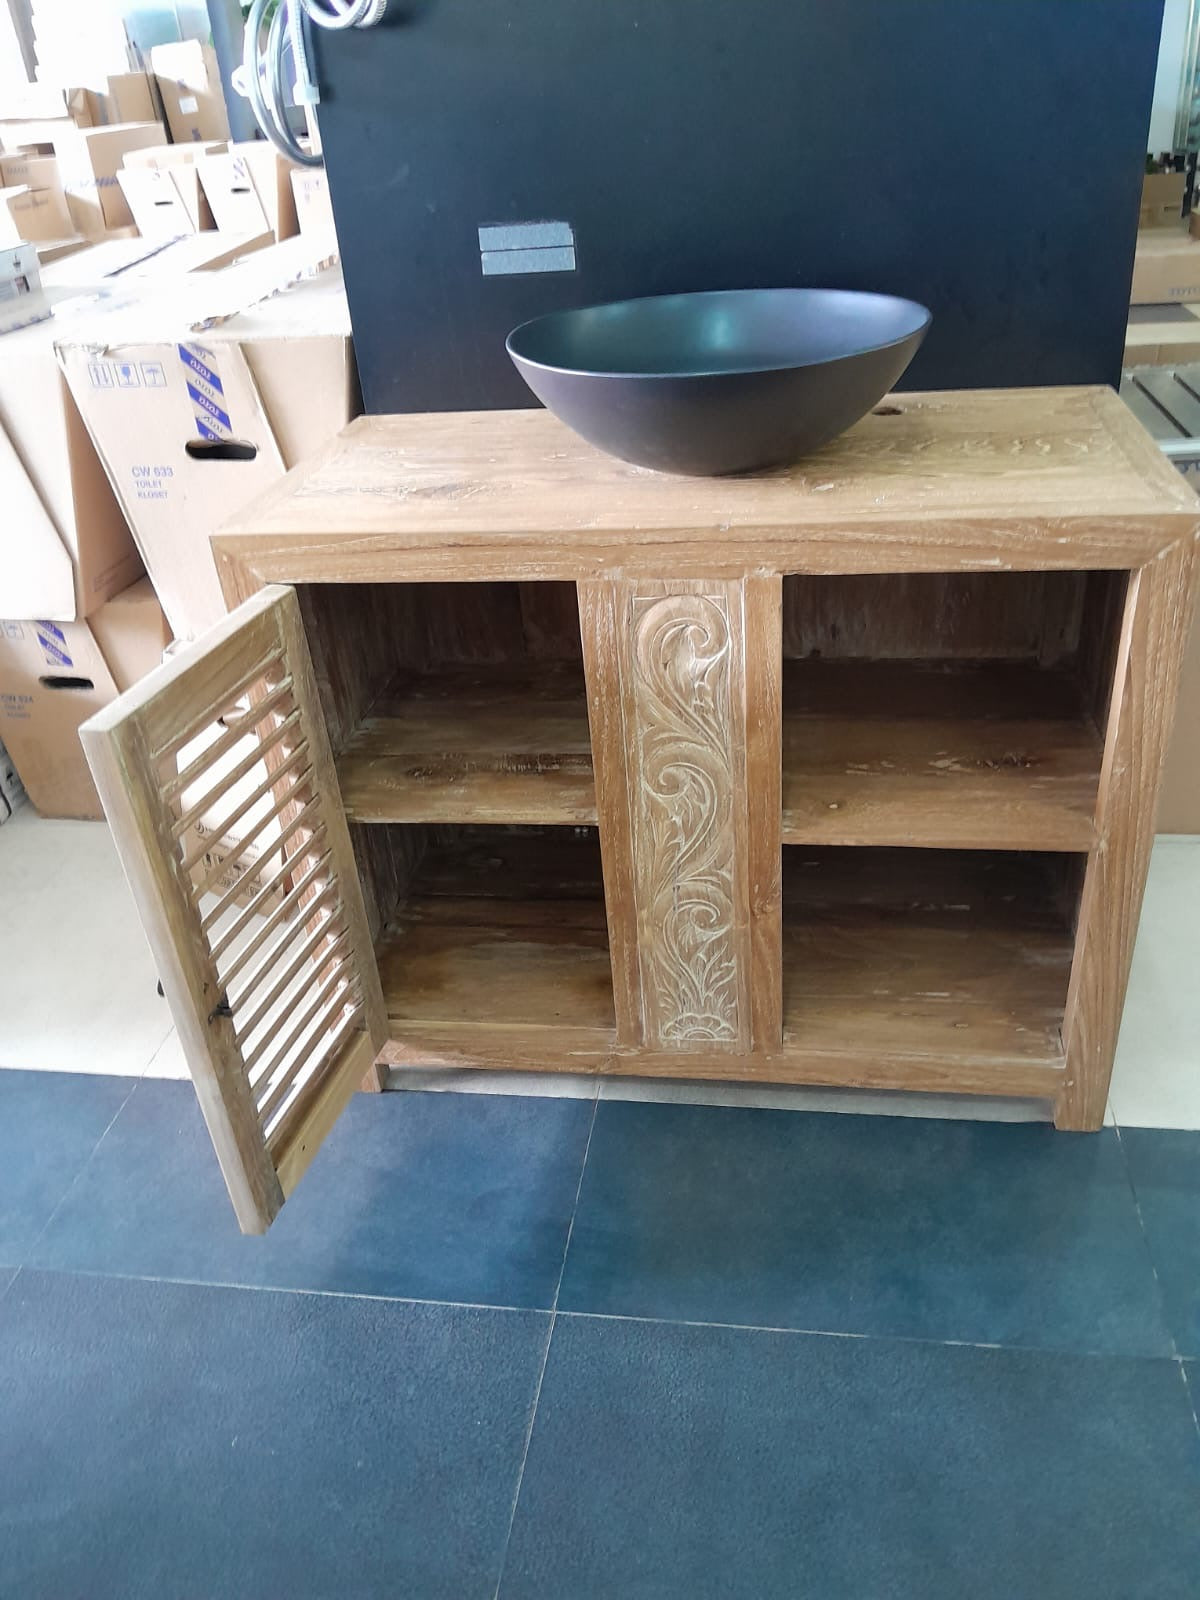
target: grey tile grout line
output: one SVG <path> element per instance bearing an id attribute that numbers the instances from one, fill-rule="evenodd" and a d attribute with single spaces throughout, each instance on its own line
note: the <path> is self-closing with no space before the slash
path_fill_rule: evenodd
<path id="1" fill-rule="evenodd" d="M 1146 1228 L 1138 1191 L 1132 1173 L 1122 1131 L 1119 1125 L 1114 1124 L 1123 1167 L 1146 1257 L 1154 1283 L 1159 1315 L 1170 1342 L 1172 1355 L 1176 1361 L 1183 1361 L 1167 1310 L 1167 1305 L 1155 1257 Z"/>
<path id="2" fill-rule="evenodd" d="M 1025 1354 L 1077 1360 L 1097 1360 L 1139 1362 L 1169 1362 L 1176 1365 L 1186 1364 L 1189 1359 L 1176 1353 L 1156 1354 L 1069 1348 L 1043 1344 L 998 1343 L 967 1339 L 933 1338 L 899 1333 L 748 1324 L 624 1313 L 567 1310 L 557 1312 L 558 1317 L 598 1321 L 608 1321 L 760 1334 L 884 1343 L 898 1343 L 936 1348 L 953 1348 Z"/>
<path id="3" fill-rule="evenodd" d="M 1187 1359 L 1182 1355 L 1167 1312 L 1167 1304 L 1156 1262 L 1145 1225 L 1139 1194 L 1130 1168 L 1128 1155 L 1125 1150 L 1124 1138 L 1119 1124 L 1114 1124 L 1133 1203 L 1147 1257 L 1154 1280 L 1162 1320 L 1171 1342 L 1173 1357 L 1177 1364 L 1185 1398 L 1198 1434 L 1200 1434 L 1200 1408 L 1189 1377 Z"/>
<path id="4" fill-rule="evenodd" d="M 499 1303 L 462 1301 L 413 1296 L 377 1294 L 348 1290 L 331 1290 L 280 1284 L 268 1284 L 108 1271 L 102 1269 L 53 1266 L 30 1262 L 17 1269 L 49 1277 L 94 1279 L 114 1282 L 264 1294 L 293 1295 L 326 1299 L 503 1313 L 543 1318 L 550 1315 L 549 1308 L 505 1305 Z"/>
<path id="5" fill-rule="evenodd" d="M 81 1163 L 77 1171 L 25 1253 L 27 1257 L 35 1252 L 39 1243 L 80 1180 L 113 1126 L 125 1108 L 142 1079 L 133 1076 L 128 1090 L 114 1114 L 99 1136 L 85 1160 Z"/>
<path id="6" fill-rule="evenodd" d="M 1185 1358 L 1181 1358 L 1178 1363 L 1180 1374 L 1186 1397 L 1198 1435 L 1200 1433 L 1200 1412 L 1189 1374 L 1189 1361 Z"/>
<path id="7" fill-rule="evenodd" d="M 592 1111 L 571 1215 L 550 1313 L 546 1340 L 525 1434 L 504 1541 L 500 1556 L 496 1584 L 492 1600 L 500 1600 L 500 1596 L 535 1423 L 558 1314 L 558 1304 L 575 1222 L 600 1101 L 601 1080 L 598 1076 L 592 1103 Z"/>
<path id="8" fill-rule="evenodd" d="M 624 1322 L 750 1333 L 999 1351 L 1075 1359 L 1187 1363 L 1191 1358 L 1171 1354 L 1161 1355 L 1060 1348 L 1052 1345 L 1027 1345 L 963 1339 L 934 1339 L 900 1333 L 736 1323 L 624 1313 L 573 1310 L 400 1295 L 372 1294 L 361 1291 L 321 1289 L 282 1284 L 268 1284 L 129 1273 L 28 1263 L 14 1270 L 18 1273 L 27 1271 L 50 1277 L 78 1277 L 118 1282 L 331 1299 L 507 1314 L 543 1318 Z"/>

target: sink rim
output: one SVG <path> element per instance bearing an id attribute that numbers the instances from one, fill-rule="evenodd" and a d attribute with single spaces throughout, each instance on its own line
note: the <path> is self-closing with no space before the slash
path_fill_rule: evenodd
<path id="1" fill-rule="evenodd" d="M 903 296 L 874 291 L 812 287 L 775 287 L 771 288 L 707 290 L 643 296 L 547 312 L 521 322 L 507 335 L 504 347 L 513 361 L 544 372 L 586 379 L 657 382 L 707 380 L 753 376 L 831 366 L 866 355 L 879 353 L 924 337 L 933 320 L 933 312 L 922 303 Z M 520 350 L 515 342 L 533 327 L 590 313 L 622 311 L 633 306 L 735 299 L 745 296 L 816 299 L 835 298 L 890 303 L 916 313 L 913 324 L 895 338 L 858 345 L 835 354 L 805 360 L 794 358 L 769 363 L 755 362 L 738 366 L 659 371 L 605 369 L 543 361 Z"/>

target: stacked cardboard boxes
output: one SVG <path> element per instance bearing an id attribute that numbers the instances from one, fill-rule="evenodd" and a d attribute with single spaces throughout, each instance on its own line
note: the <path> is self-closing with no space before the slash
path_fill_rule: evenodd
<path id="1" fill-rule="evenodd" d="M 45 83 L 5 87 L 0 93 L 0 241 L 54 244 L 77 234 L 93 239 L 134 224 L 116 175 L 128 153 L 148 145 L 161 144 L 168 138 L 155 78 L 144 72 L 122 71 L 93 75 L 73 88 L 54 88 Z"/>
<path id="2" fill-rule="evenodd" d="M 150 587 L 138 589 L 144 565 L 56 361 L 53 339 L 70 318 L 70 301 L 59 301 L 56 316 L 0 336 L 0 496 L 4 505 L 5 546 L 0 575 L 0 732 L 35 807 L 49 816 L 97 817 L 101 809 L 76 737 L 80 722 L 109 701 L 129 678 L 132 659 L 147 665 L 163 651 L 166 624 Z"/>
<path id="3" fill-rule="evenodd" d="M 101 312 L 91 326 L 85 316 L 60 332 L 57 345 L 63 373 L 177 635 L 196 636 L 225 614 L 225 605 L 208 541 L 219 526 L 357 415 L 360 403 L 343 285 L 325 250 L 302 237 L 269 246 L 229 269 L 162 284 L 120 313 Z"/>
<path id="4" fill-rule="evenodd" d="M 33 804 L 43 815 L 93 820 L 103 815 L 77 736 L 80 724 L 156 667 L 172 637 L 149 578 L 143 578 L 86 619 L 57 623 L 48 620 L 0 622 L 0 733 L 8 745 Z"/>

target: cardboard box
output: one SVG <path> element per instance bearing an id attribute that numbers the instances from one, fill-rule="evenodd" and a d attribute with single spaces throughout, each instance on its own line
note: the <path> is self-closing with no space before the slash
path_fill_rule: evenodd
<path id="1" fill-rule="evenodd" d="M 23 243 L 33 243 L 56 240 L 72 236 L 74 231 L 63 193 L 55 190 L 34 190 L 27 186 L 0 187 L 0 247 L 8 247 Z"/>
<path id="2" fill-rule="evenodd" d="M 4 187 L 25 186 L 35 189 L 53 189 L 62 192 L 62 185 L 56 156 L 52 155 L 41 155 L 25 152 L 0 157 L 0 182 Z"/>
<path id="3" fill-rule="evenodd" d="M 1194 240 L 1181 228 L 1176 230 L 1155 229 L 1140 233 L 1137 242 L 1131 291 L 1131 305 L 1200 301 L 1200 241 Z"/>
<path id="4" fill-rule="evenodd" d="M 185 275 L 208 274 L 221 270 L 272 245 L 271 235 L 266 232 L 256 235 L 229 235 L 218 230 L 199 233 L 169 242 L 161 249 L 139 261 L 127 271 L 131 280 L 153 280 L 161 286 L 180 281 Z"/>
<path id="5" fill-rule="evenodd" d="M 299 232 L 295 197 L 292 185 L 293 165 L 264 140 L 234 143 L 224 155 L 215 156 L 201 164 L 198 170 L 217 227 L 231 232 L 269 230 L 277 242 Z"/>
<path id="6" fill-rule="evenodd" d="M 177 636 L 197 636 L 226 611 L 209 543 L 213 532 L 299 459 L 316 449 L 358 413 L 359 399 L 341 274 L 330 270 L 275 293 L 278 284 L 292 282 L 304 257 L 292 250 L 295 239 L 272 247 L 228 270 L 146 302 L 116 326 L 83 327 L 59 343 L 59 359 Z"/>
<path id="7" fill-rule="evenodd" d="M 178 43 L 155 46 L 150 52 L 150 64 L 155 76 L 172 140 L 178 143 L 230 139 L 230 130 L 217 58 L 213 48 L 194 39 Z"/>
<path id="8" fill-rule="evenodd" d="M 14 762 L 0 742 L 0 825 L 10 819 L 25 802 L 27 798 L 26 792 L 18 774 Z"/>
<path id="9" fill-rule="evenodd" d="M 140 234 L 147 238 L 174 238 L 215 228 L 213 216 L 201 188 L 196 165 L 179 164 L 175 167 L 123 168 L 116 176 Z"/>
<path id="10" fill-rule="evenodd" d="M 119 692 L 124 692 L 138 682 L 154 667 L 160 663 L 173 637 L 163 609 L 149 577 L 144 577 L 100 608 L 88 622 Z"/>
<path id="11" fill-rule="evenodd" d="M 180 145 L 168 144 L 150 146 L 128 153 L 125 159 L 126 169 L 147 167 L 162 168 L 174 167 L 182 164 L 193 165 L 202 161 L 208 156 L 222 154 L 228 150 L 228 143 L 223 140 L 213 140 Z"/>
<path id="12" fill-rule="evenodd" d="M 1146 175 L 1143 184 L 1139 221 L 1139 228 L 1177 227 L 1180 221 L 1186 186 L 1186 179 L 1183 173 L 1168 172 Z"/>
<path id="13" fill-rule="evenodd" d="M 44 270 L 43 282 L 51 291 L 81 295 L 89 291 L 105 298 L 107 304 L 121 297 L 127 300 L 146 293 L 151 282 L 161 285 L 181 281 L 189 274 L 216 271 L 271 244 L 270 234 L 230 237 L 214 230 L 181 238 L 111 238 L 90 244 L 87 249 Z"/>
<path id="14" fill-rule="evenodd" d="M 43 268 L 73 254 L 80 252 L 88 246 L 89 241 L 81 235 L 71 235 L 66 238 L 52 241 L 34 241 L 40 263 Z"/>
<path id="15" fill-rule="evenodd" d="M 128 123 L 157 122 L 161 127 L 164 121 L 163 110 L 154 78 L 145 72 L 108 75 L 99 86 L 84 87 L 80 92 L 82 103 L 74 104 L 75 120 L 82 126 L 103 126 Z"/>
<path id="16" fill-rule="evenodd" d="M 60 623 L 89 615 L 140 577 L 144 569 L 133 538 L 58 365 L 54 339 L 69 322 L 70 301 L 58 305 L 54 317 L 0 337 L 0 503 L 3 507 L 3 557 L 0 561 L 0 617 L 43 617 Z M 87 301 L 90 326 L 94 328 L 103 310 L 103 303 Z"/>
<path id="17" fill-rule="evenodd" d="M 326 174 L 323 168 L 297 167 L 292 170 L 291 176 L 299 230 L 303 232 L 332 233 L 334 229 L 334 221 Z"/>
<path id="18" fill-rule="evenodd" d="M 158 122 L 136 122 L 91 129 L 72 129 L 57 136 L 54 141 L 62 181 L 75 231 L 91 237 L 102 236 L 107 230 L 132 224 L 133 218 L 116 177 L 127 153 L 138 148 L 161 143 L 163 130 Z"/>
<path id="19" fill-rule="evenodd" d="M 19 242 L 7 244 L 0 241 L 0 334 L 7 335 L 15 333 L 28 326 L 49 319 L 51 312 L 50 302 L 43 289 L 37 252 L 32 243 Z"/>
<path id="20" fill-rule="evenodd" d="M 114 600 L 120 616 L 97 627 L 96 621 L 55 624 L 47 621 L 0 621 L 0 736 L 13 758 L 32 803 L 44 817 L 95 819 L 103 814 L 78 738 L 79 726 L 160 662 L 167 635 L 161 609 L 142 592 L 133 601 Z M 98 635 L 103 627 L 119 642 L 119 681 Z"/>

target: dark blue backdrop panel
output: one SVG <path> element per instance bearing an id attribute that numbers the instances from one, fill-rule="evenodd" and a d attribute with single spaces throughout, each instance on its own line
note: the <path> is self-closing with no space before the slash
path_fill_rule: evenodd
<path id="1" fill-rule="evenodd" d="M 373 412 L 531 404 L 502 347 L 510 327 L 546 310 L 638 294 L 727 286 L 822 285 L 884 290 L 919 299 L 934 309 L 934 327 L 906 380 L 907 387 L 1114 382 L 1119 373 L 1162 0 L 407 0 L 383 28 L 321 38 L 322 128 L 367 408 Z M 483 276 L 478 226 L 541 219 L 570 223 L 577 243 L 576 272 Z"/>

